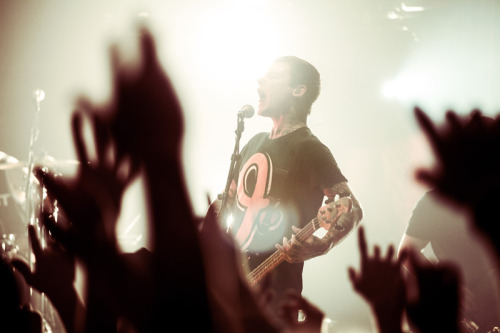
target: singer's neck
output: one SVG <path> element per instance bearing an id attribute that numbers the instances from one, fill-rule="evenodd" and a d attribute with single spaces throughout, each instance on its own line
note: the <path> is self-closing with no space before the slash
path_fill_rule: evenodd
<path id="1" fill-rule="evenodd" d="M 287 115 L 281 115 L 277 118 L 273 118 L 273 122 L 274 124 L 271 132 L 269 136 L 270 139 L 275 139 L 286 135 L 300 128 L 307 126 L 306 122 L 295 117 L 293 117 L 289 114 Z"/>

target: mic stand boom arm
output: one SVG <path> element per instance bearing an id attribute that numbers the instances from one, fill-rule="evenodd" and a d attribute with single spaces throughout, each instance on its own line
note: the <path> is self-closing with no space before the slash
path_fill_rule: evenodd
<path id="1" fill-rule="evenodd" d="M 231 183 L 234 178 L 235 166 L 237 162 L 238 162 L 240 158 L 239 149 L 239 144 L 241 137 L 242 133 L 244 130 L 244 118 L 238 114 L 237 119 L 237 128 L 235 132 L 236 133 L 235 144 L 233 152 L 231 156 L 231 162 L 224 192 L 219 195 L 219 199 L 222 199 L 222 201 L 218 216 L 225 222 L 225 215 L 227 207 L 229 196 L 229 191 Z M 229 226 L 226 227 L 229 228 Z"/>

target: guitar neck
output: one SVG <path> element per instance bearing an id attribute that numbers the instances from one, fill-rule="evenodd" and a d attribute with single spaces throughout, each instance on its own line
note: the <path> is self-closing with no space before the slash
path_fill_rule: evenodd
<path id="1" fill-rule="evenodd" d="M 262 278 L 279 265 L 284 259 L 283 255 L 278 249 L 276 251 L 260 264 L 260 265 L 247 275 L 247 278 L 250 284 L 253 285 L 257 284 Z M 311 236 L 319 227 L 319 222 L 318 218 L 314 218 L 299 232 L 296 235 L 297 240 L 301 242 L 305 240 Z"/>

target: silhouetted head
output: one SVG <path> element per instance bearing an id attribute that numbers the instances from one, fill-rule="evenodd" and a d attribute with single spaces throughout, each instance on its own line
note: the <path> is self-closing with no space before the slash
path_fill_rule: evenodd
<path id="1" fill-rule="evenodd" d="M 260 99 L 259 105 L 258 114 L 264 116 L 275 117 L 291 110 L 296 113 L 297 117 L 304 121 L 310 113 L 312 105 L 319 96 L 321 83 L 319 71 L 308 62 L 295 56 L 283 56 L 274 60 L 267 72 L 263 77 L 258 80 L 259 87 L 258 91 Z"/>

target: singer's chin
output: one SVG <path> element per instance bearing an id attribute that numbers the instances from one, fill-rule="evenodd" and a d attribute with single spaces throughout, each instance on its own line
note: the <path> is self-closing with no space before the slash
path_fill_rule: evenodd
<path id="1" fill-rule="evenodd" d="M 266 111 L 267 109 L 261 102 L 258 106 L 256 113 L 257 115 L 262 116 L 266 116 Z"/>

